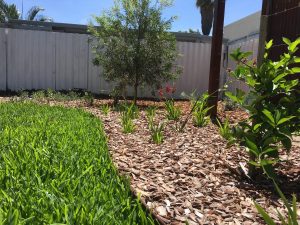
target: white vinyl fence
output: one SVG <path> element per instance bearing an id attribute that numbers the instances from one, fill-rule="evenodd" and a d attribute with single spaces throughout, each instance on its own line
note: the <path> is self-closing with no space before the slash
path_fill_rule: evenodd
<path id="1" fill-rule="evenodd" d="M 0 91 L 8 91 L 49 89 L 58 90 L 84 89 L 97 94 L 109 94 L 114 86 L 103 79 L 103 70 L 99 67 L 95 67 L 92 63 L 93 56 L 88 34 L 53 32 L 38 30 L 0 28 Z M 176 90 L 175 97 L 179 97 L 182 92 L 190 93 L 195 90 L 200 93 L 207 91 L 208 87 L 211 43 L 207 39 L 202 42 L 201 40 L 197 42 L 181 41 L 176 42 L 181 57 L 178 58 L 178 64 L 183 67 L 183 72 L 175 82 Z M 151 97 L 150 91 L 146 88 L 140 90 L 139 97 Z"/>
<path id="2" fill-rule="evenodd" d="M 231 53 L 238 48 L 241 48 L 241 51 L 250 52 L 254 54 L 248 58 L 251 59 L 257 59 L 258 55 L 259 36 L 260 35 L 257 34 L 253 35 L 249 36 L 251 37 L 246 37 L 242 39 L 228 43 L 228 68 L 234 70 L 236 66 L 236 64 L 229 56 L 230 52 Z M 242 81 L 238 81 L 226 75 L 226 80 L 228 84 L 228 87 L 229 91 L 234 92 L 237 90 L 235 89 L 240 89 L 246 92 L 250 91 L 249 90 L 249 87 Z"/>

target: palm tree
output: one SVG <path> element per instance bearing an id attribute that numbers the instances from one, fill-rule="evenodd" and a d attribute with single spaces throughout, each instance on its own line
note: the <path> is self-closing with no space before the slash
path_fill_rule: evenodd
<path id="1" fill-rule="evenodd" d="M 44 21 L 49 22 L 53 21 L 52 18 L 47 17 L 42 15 L 37 15 L 42 11 L 44 11 L 45 10 L 41 7 L 37 6 L 33 6 L 27 13 L 26 17 L 24 19 L 23 17 L 17 8 L 15 4 L 7 4 L 4 0 L 0 0 L 0 22 L 4 22 L 10 20 L 10 19 L 14 19 L 18 20 L 19 19 L 23 19 L 31 21 Z"/>
<path id="2" fill-rule="evenodd" d="M 212 27 L 214 12 L 214 0 L 196 0 L 196 5 L 199 9 L 200 8 L 201 17 L 202 29 L 202 33 L 205 35 L 209 35 Z"/>

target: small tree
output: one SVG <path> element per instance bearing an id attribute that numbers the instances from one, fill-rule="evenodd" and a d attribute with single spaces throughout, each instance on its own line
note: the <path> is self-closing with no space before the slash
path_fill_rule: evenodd
<path id="1" fill-rule="evenodd" d="M 119 96 L 128 85 L 134 88 L 134 100 L 136 104 L 138 92 L 138 87 L 147 85 L 153 89 L 160 87 L 162 83 L 174 79 L 179 71 L 177 66 L 174 64 L 178 55 L 176 48 L 176 40 L 173 34 L 169 33 L 174 16 L 167 20 L 162 19 L 162 10 L 171 5 L 172 1 L 132 0 L 115 0 L 115 6 L 109 11 L 105 12 L 99 17 L 94 17 L 99 27 L 90 26 L 90 31 L 97 40 L 96 44 L 93 46 L 95 55 L 94 64 L 103 66 L 105 79 L 115 83 L 115 92 Z"/>

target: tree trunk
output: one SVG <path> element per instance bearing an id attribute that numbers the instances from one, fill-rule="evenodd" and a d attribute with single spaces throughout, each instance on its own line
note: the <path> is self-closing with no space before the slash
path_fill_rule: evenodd
<path id="1" fill-rule="evenodd" d="M 214 4 L 209 4 L 211 5 L 202 6 L 200 9 L 201 14 L 202 32 L 205 35 L 209 35 L 211 31 L 212 27 L 214 12 Z"/>
<path id="2" fill-rule="evenodd" d="M 135 83 L 134 88 L 134 103 L 136 106 L 137 102 L 138 90 L 138 85 L 139 84 Z"/>

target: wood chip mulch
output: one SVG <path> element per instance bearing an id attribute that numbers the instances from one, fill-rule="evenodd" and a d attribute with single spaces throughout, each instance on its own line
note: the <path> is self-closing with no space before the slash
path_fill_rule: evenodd
<path id="1" fill-rule="evenodd" d="M 82 106 L 82 103 L 74 102 L 65 103 L 64 105 L 74 107 L 83 107 L 103 121 L 104 127 L 109 140 L 108 144 L 113 160 L 121 173 L 130 177 L 132 190 L 141 195 L 141 199 L 159 220 L 163 224 L 206 224 L 241 224 L 245 225 L 264 224 L 253 204 L 253 199 L 257 202 L 279 223 L 276 209 L 285 214 L 285 208 L 282 202 L 278 197 L 271 183 L 262 178 L 255 181 L 246 179 L 239 167 L 246 167 L 247 155 L 244 149 L 237 146 L 227 147 L 226 141 L 219 135 L 217 125 L 211 124 L 203 128 L 194 127 L 191 120 L 189 121 L 184 132 L 180 133 L 175 129 L 176 123 L 167 121 L 162 107 L 157 111 L 156 122 L 165 121 L 164 142 L 160 146 L 151 142 L 145 110 L 141 110 L 139 118 L 135 120 L 136 129 L 133 134 L 123 134 L 121 124 L 120 113 L 112 111 L 106 116 L 100 111 L 99 106 L 107 103 L 111 104 L 111 100 L 96 100 L 93 107 Z M 295 144 L 290 155 L 282 155 L 283 160 L 278 167 L 282 190 L 289 196 L 294 192 L 300 200 L 300 146 Z M 242 118 L 246 118 L 247 114 L 240 110 L 225 112 L 221 103 L 219 113 L 220 118 L 228 118 L 232 123 L 236 123 Z M 184 112 L 183 119 L 191 107 L 188 102 L 177 102 Z M 140 107 L 151 105 L 162 106 L 162 103 L 155 102 L 139 101 Z M 300 208 L 297 213 L 300 215 Z"/>
<path id="2" fill-rule="evenodd" d="M 156 118 L 157 122 L 162 121 L 166 123 L 164 133 L 165 138 L 163 144 L 157 145 L 151 142 L 145 111 L 141 111 L 139 118 L 135 120 L 136 130 L 133 134 L 124 134 L 121 127 L 120 114 L 112 111 L 108 116 L 104 116 L 98 108 L 88 109 L 103 121 L 105 129 L 109 139 L 109 147 L 113 158 L 119 170 L 130 177 L 133 190 L 141 195 L 142 199 L 163 224 L 183 224 L 187 221 L 189 225 L 198 224 L 264 224 L 254 207 L 253 200 L 261 204 L 271 215 L 275 220 L 279 222 L 276 209 L 284 213 L 285 210 L 282 203 L 278 198 L 270 182 L 259 181 L 252 181 L 245 179 L 239 167 L 246 167 L 247 155 L 244 150 L 237 146 L 227 147 L 226 142 L 219 134 L 216 125 L 211 124 L 203 128 L 194 127 L 190 120 L 184 132 L 180 133 L 175 129 L 175 123 L 167 121 L 165 117 L 165 112 L 162 108 L 158 110 Z M 300 147 L 293 147 L 290 156 L 285 155 L 281 156 L 289 161 L 281 162 L 278 169 L 282 177 L 282 182 L 288 182 L 284 189 L 285 193 L 297 193 L 299 198 L 300 188 Z M 224 112 L 222 105 L 218 115 L 222 118 L 227 117 L 233 124 L 248 115 L 239 109 L 232 112 Z M 183 109 L 185 116 L 190 108 L 188 102 L 179 102 L 178 105 Z M 153 104 L 161 107 L 161 103 L 139 102 L 140 106 Z"/>

